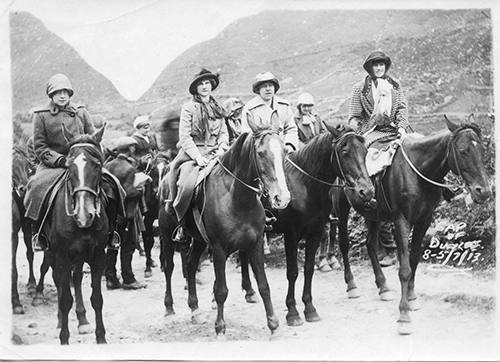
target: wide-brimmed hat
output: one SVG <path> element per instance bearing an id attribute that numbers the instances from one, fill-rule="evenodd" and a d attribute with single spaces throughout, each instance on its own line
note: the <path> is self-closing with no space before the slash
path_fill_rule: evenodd
<path id="1" fill-rule="evenodd" d="M 363 64 L 363 68 L 370 74 L 373 72 L 372 67 L 374 62 L 378 61 L 382 61 L 386 66 L 386 72 L 388 71 L 392 63 L 392 62 L 389 56 L 388 56 L 383 52 L 379 50 L 375 50 L 377 51 L 372 51 L 366 58 Z"/>
<path id="2" fill-rule="evenodd" d="M 152 123 L 149 121 L 149 117 L 146 115 L 142 115 L 144 116 L 139 116 L 134 120 L 133 127 L 137 129 L 146 125 L 150 125 Z"/>
<path id="3" fill-rule="evenodd" d="M 260 87 L 263 83 L 270 82 L 274 84 L 275 88 L 275 93 L 279 90 L 280 86 L 278 79 L 271 73 L 269 72 L 262 72 L 257 75 L 252 86 L 252 89 L 254 93 L 258 94 L 259 92 Z"/>
<path id="4" fill-rule="evenodd" d="M 132 137 L 128 136 L 124 136 L 119 138 L 115 141 L 114 149 L 118 151 L 120 151 L 127 148 L 132 145 L 136 145 L 139 143 Z"/>
<path id="5" fill-rule="evenodd" d="M 71 83 L 69 79 L 66 75 L 60 73 L 51 77 L 48 82 L 46 88 L 46 93 L 50 98 L 53 93 L 65 89 L 68 91 L 70 97 L 72 97 L 74 93 Z"/>
<path id="6" fill-rule="evenodd" d="M 219 75 L 215 74 L 204 68 L 202 68 L 200 72 L 195 75 L 194 78 L 189 87 L 189 90 L 190 94 L 195 95 L 197 92 L 197 84 L 203 80 L 208 79 L 211 81 L 212 85 L 212 91 L 216 89 L 219 84 Z"/>

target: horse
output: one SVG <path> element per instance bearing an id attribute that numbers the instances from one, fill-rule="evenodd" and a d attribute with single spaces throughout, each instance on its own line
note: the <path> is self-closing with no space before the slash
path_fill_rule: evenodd
<path id="1" fill-rule="evenodd" d="M 193 239 L 187 258 L 188 304 L 192 312 L 192 320 L 197 323 L 204 321 L 198 306 L 195 277 L 200 257 L 208 244 L 211 248 L 215 273 L 214 293 L 217 306 L 217 315 L 215 325 L 216 336 L 223 338 L 226 328 L 224 317 L 224 305 L 228 292 L 226 283 L 225 268 L 227 257 L 236 250 L 244 250 L 249 258 L 259 286 L 259 291 L 264 302 L 267 319 L 267 325 L 271 332 L 278 328 L 279 322 L 274 312 L 264 266 L 263 240 L 265 221 L 265 210 L 259 197 L 267 197 L 272 206 L 278 209 L 286 207 L 290 200 L 290 194 L 286 184 L 284 172 L 284 146 L 276 128 L 264 126 L 257 127 L 252 120 L 248 120 L 253 133 L 242 133 L 226 152 L 217 158 L 211 172 L 198 188 L 194 201 L 193 213 L 188 212 L 185 217 L 185 225 L 187 232 Z M 173 266 L 173 249 L 172 232 L 177 224 L 176 219 L 161 207 L 160 214 L 160 230 L 164 244 L 166 289 L 164 301 L 167 315 L 175 313 L 172 306 L 171 281 Z M 169 194 L 162 193 L 162 203 Z M 168 188 L 165 177 L 162 183 Z"/>
<path id="2" fill-rule="evenodd" d="M 31 224 L 25 217 L 25 208 L 23 204 L 29 177 L 32 172 L 32 165 L 30 160 L 24 143 L 20 142 L 14 145 L 12 155 L 12 233 L 11 237 L 12 243 L 12 256 L 11 264 L 12 268 L 11 279 L 11 298 L 13 314 L 24 314 L 24 309 L 19 299 L 18 288 L 18 276 L 16 258 L 19 240 L 19 231 L 23 230 L 23 237 L 26 248 L 26 254 L 29 265 L 28 292 L 33 292 L 35 288 L 36 282 L 33 269 L 34 259 L 34 254 L 31 242 Z"/>
<path id="3" fill-rule="evenodd" d="M 441 200 L 444 184 L 440 183 L 449 171 L 463 178 L 469 189 L 474 202 L 482 203 L 488 199 L 492 193 L 485 170 L 483 160 L 484 149 L 479 128 L 476 124 L 464 122 L 461 126 L 451 121 L 445 116 L 447 128 L 420 138 L 407 136 L 396 151 L 392 164 L 381 177 L 381 183 L 376 186 L 377 208 L 368 208 L 353 199 L 351 190 L 340 191 L 337 196 L 339 244 L 344 263 L 344 275 L 350 297 L 359 297 L 348 260 L 349 242 L 347 230 L 348 217 L 351 206 L 368 220 L 367 250 L 374 270 L 376 283 L 382 300 L 392 300 L 392 293 L 388 287 L 377 256 L 378 236 L 381 221 L 393 221 L 395 225 L 395 236 L 400 264 L 399 275 L 401 286 L 401 299 L 399 305 L 398 332 L 403 335 L 414 333 L 409 312 L 420 308 L 415 291 L 415 276 L 421 253 L 422 241 L 433 218 L 433 212 Z M 411 234 L 411 250 L 409 250 L 409 238 Z"/>
<path id="4" fill-rule="evenodd" d="M 63 126 L 63 133 L 69 143 L 69 152 L 67 158 L 67 171 L 63 186 L 57 191 L 47 219 L 48 227 L 46 231 L 50 246 L 45 255 L 53 269 L 54 281 L 57 287 L 58 297 L 59 318 L 61 329 L 59 336 L 61 345 L 69 344 L 68 314 L 73 304 L 73 299 L 70 288 L 70 280 L 72 273 L 77 303 L 76 311 L 79 322 L 79 328 L 89 324 L 85 316 L 85 308 L 79 302 L 81 291 L 82 270 L 84 261 L 88 263 L 91 269 L 92 290 L 91 303 L 95 313 L 96 324 L 95 335 L 98 344 L 106 343 L 102 312 L 103 301 L 101 287 L 101 280 L 105 265 L 105 248 L 107 243 L 108 227 L 108 219 L 102 203 L 101 173 L 104 161 L 102 152 L 99 145 L 105 126 L 98 131 L 93 136 L 87 135 L 74 136 Z"/>
<path id="5" fill-rule="evenodd" d="M 287 313 L 286 318 L 288 326 L 298 326 L 304 324 L 296 308 L 295 293 L 295 283 L 298 276 L 297 254 L 298 244 L 301 239 L 305 239 L 304 284 L 302 299 L 305 305 L 304 313 L 307 322 L 315 322 L 321 319 L 312 302 L 312 281 L 316 251 L 321 240 L 325 239 L 325 226 L 332 208 L 331 188 L 336 187 L 346 188 L 352 191 L 354 199 L 363 204 L 372 201 L 374 189 L 365 166 L 366 149 L 363 138 L 355 133 L 352 128 L 341 121 L 324 122 L 327 131 L 316 136 L 308 143 L 287 157 L 285 170 L 288 185 L 293 196 L 288 207 L 274 211 L 277 220 L 273 225 L 272 233 L 284 233 L 287 268 L 288 290 L 286 298 Z M 242 258 L 242 286 L 249 295 L 254 294 L 248 274 L 245 258 Z M 334 184 L 337 178 L 343 179 L 344 185 Z"/>

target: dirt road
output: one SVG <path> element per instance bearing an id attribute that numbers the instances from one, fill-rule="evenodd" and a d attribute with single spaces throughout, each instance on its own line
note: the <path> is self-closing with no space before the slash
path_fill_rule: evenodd
<path id="1" fill-rule="evenodd" d="M 46 281 L 46 305 L 33 307 L 25 285 L 27 278 L 27 263 L 24 256 L 24 246 L 20 246 L 18 261 L 21 300 L 26 314 L 12 316 L 12 330 L 19 345 L 6 344 L 2 350 L 2 357 L 86 359 L 194 359 L 225 360 L 244 359 L 415 360 L 486 360 L 499 358 L 495 303 L 495 272 L 467 273 L 435 272 L 426 264 L 422 265 L 417 276 L 417 289 L 422 305 L 422 309 L 411 313 L 415 331 L 411 336 L 397 335 L 396 322 L 398 316 L 399 284 L 396 268 L 386 269 L 386 275 L 396 297 L 391 303 L 379 301 L 370 265 L 364 262 L 354 265 L 353 269 L 361 295 L 359 299 L 348 300 L 341 270 L 328 273 L 316 272 L 313 283 L 314 303 L 323 320 L 296 327 L 287 327 L 285 321 L 286 308 L 284 303 L 287 287 L 285 269 L 266 268 L 274 305 L 281 324 L 273 336 L 267 328 L 262 301 L 256 304 L 246 304 L 240 285 L 240 274 L 233 262 L 228 262 L 227 273 L 229 294 L 225 307 L 227 329 L 225 341 L 216 340 L 214 326 L 216 311 L 211 309 L 211 292 L 213 280 L 213 269 L 211 264 L 203 266 L 199 274 L 198 297 L 207 323 L 198 325 L 191 323 L 180 265 L 180 256 L 176 256 L 173 287 L 176 315 L 165 318 L 163 302 L 165 280 L 159 268 L 154 268 L 152 277 L 145 279 L 143 273 L 145 259 L 134 253 L 134 268 L 137 278 L 147 283 L 147 289 L 134 291 L 106 290 L 104 281 L 104 320 L 108 345 L 96 346 L 94 333 L 78 335 L 74 305 L 70 315 L 70 346 L 59 346 L 56 312 L 56 292 L 50 273 Z M 88 319 L 94 328 L 94 313 L 90 305 L 90 275 L 86 273 L 84 279 L 84 295 Z M 303 310 L 301 295 L 303 279 L 301 274 L 297 283 L 299 310 Z M 43 255 L 36 254 L 37 269 Z M 155 246 L 154 257 L 158 260 L 159 249 Z"/>

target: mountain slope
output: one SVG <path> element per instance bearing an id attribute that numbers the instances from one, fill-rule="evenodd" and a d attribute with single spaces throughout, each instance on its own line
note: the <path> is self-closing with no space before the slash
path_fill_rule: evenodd
<path id="1" fill-rule="evenodd" d="M 98 113 L 123 104 L 125 101 L 108 79 L 89 66 L 74 49 L 63 40 L 47 29 L 39 19 L 26 12 L 10 12 L 12 81 L 14 114 L 26 112 L 33 107 L 44 103 L 48 100 L 45 92 L 46 84 L 50 77 L 57 73 L 64 73 L 69 77 L 75 90 L 74 101 L 91 105 L 93 111 Z"/>

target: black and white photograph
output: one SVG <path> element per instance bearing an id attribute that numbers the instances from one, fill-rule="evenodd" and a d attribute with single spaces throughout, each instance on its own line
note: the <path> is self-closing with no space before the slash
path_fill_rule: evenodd
<path id="1" fill-rule="evenodd" d="M 0 94 L 2 193 L 1 227 L 4 243 L 1 270 L 0 359 L 5 360 L 157 360 L 500 361 L 496 221 L 496 145 L 495 104 L 498 100 L 500 7 L 494 0 L 463 1 L 217 0 L 1 0 L 0 5 Z"/>

